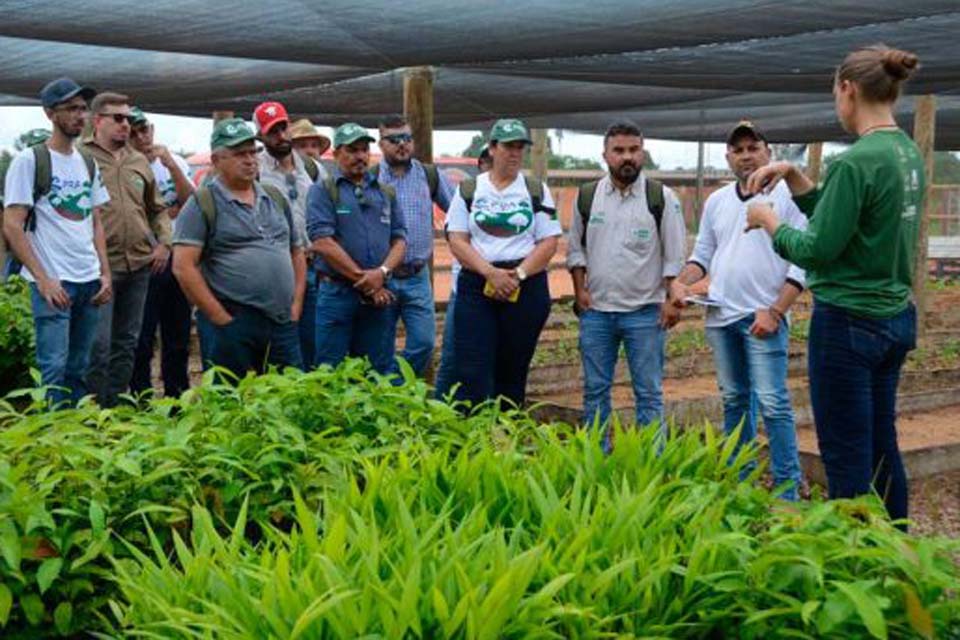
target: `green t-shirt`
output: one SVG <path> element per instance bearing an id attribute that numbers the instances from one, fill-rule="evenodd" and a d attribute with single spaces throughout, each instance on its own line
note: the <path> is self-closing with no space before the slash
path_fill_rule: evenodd
<path id="1" fill-rule="evenodd" d="M 818 300 L 843 308 L 857 315 L 881 318 L 890 317 L 904 310 L 910 303 L 920 220 L 925 189 L 924 165 L 918 147 L 900 129 L 874 132 L 863 137 L 832 163 L 821 188 L 795 198 L 795 202 L 811 220 L 806 232 L 782 224 L 773 237 L 775 249 L 783 258 L 807 270 L 806 283 Z"/>

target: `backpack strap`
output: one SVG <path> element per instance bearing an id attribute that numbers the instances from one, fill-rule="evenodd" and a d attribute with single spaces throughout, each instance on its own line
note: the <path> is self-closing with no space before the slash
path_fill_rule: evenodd
<path id="1" fill-rule="evenodd" d="M 323 177 L 322 183 L 330 198 L 335 209 L 339 203 L 339 190 L 333 175 L 329 174 Z"/>
<path id="2" fill-rule="evenodd" d="M 274 202 L 280 212 L 283 213 L 288 207 L 286 198 L 284 196 L 281 191 L 272 185 L 260 183 L 260 185 L 267 194 Z"/>
<path id="3" fill-rule="evenodd" d="M 428 164 L 424 163 L 423 166 L 426 175 L 431 201 L 436 201 L 439 188 L 439 182 L 440 180 L 437 166 L 433 164 Z"/>
<path id="4" fill-rule="evenodd" d="M 535 177 L 524 175 L 525 185 L 531 197 L 532 207 L 534 214 L 538 212 L 542 212 L 546 214 L 553 220 L 557 220 L 557 212 L 556 208 L 544 205 L 543 200 L 544 192 L 543 183 Z"/>
<path id="5" fill-rule="evenodd" d="M 305 170 L 312 182 L 316 182 L 319 176 L 319 168 L 313 159 L 298 152 L 294 151 L 300 158 L 304 166 Z"/>
<path id="6" fill-rule="evenodd" d="M 665 206 L 664 185 L 659 181 L 646 177 L 645 180 L 645 192 L 648 209 L 650 213 L 654 218 L 658 235 L 660 235 L 661 225 Z"/>
<path id="7" fill-rule="evenodd" d="M 465 178 L 459 185 L 460 196 L 465 202 L 468 213 L 472 211 L 472 205 L 476 190 L 476 178 Z"/>
<path id="8" fill-rule="evenodd" d="M 39 200 L 50 192 L 52 185 L 52 160 L 50 151 L 45 143 L 39 143 L 30 147 L 34 158 L 33 205 L 28 209 L 27 216 L 24 222 L 24 230 L 32 232 L 36 230 L 36 222 L 35 207 Z"/>
<path id="9" fill-rule="evenodd" d="M 577 206 L 579 215 L 582 222 L 581 246 L 586 249 L 587 237 L 587 231 L 593 203 L 598 185 L 600 181 L 591 181 L 581 186 L 578 192 L 577 201 Z"/>
<path id="10" fill-rule="evenodd" d="M 208 182 L 205 182 L 195 191 L 194 196 L 200 209 L 206 224 L 207 229 L 203 252 L 207 251 L 209 247 L 210 241 L 214 234 L 217 215 L 217 211 L 214 197 Z"/>

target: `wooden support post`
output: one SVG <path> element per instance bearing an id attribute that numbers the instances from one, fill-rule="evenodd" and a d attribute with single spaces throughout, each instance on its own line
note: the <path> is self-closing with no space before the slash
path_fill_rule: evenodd
<path id="1" fill-rule="evenodd" d="M 433 71 L 431 67 L 413 67 L 405 70 L 403 86 L 404 114 L 410 125 L 415 145 L 414 156 L 422 162 L 433 163 L 432 139 L 434 112 Z"/>
<path id="2" fill-rule="evenodd" d="M 701 215 L 701 210 L 703 205 L 704 177 L 705 145 L 702 140 L 698 142 L 698 156 L 696 180 L 696 186 L 693 218 L 696 230 L 699 230 L 699 223 Z"/>
<path id="3" fill-rule="evenodd" d="M 218 123 L 219 121 L 235 117 L 235 112 L 226 110 L 221 110 L 212 112 L 212 117 L 214 124 Z"/>
<path id="4" fill-rule="evenodd" d="M 920 214 L 919 225 L 919 238 L 914 275 L 914 296 L 917 307 L 918 323 L 918 337 L 925 335 L 926 322 L 926 301 L 925 286 L 928 275 L 927 257 L 928 253 L 928 224 L 934 208 L 933 197 L 934 154 L 936 115 L 936 97 L 932 95 L 925 95 L 916 98 L 913 139 L 920 149 L 924 161 L 926 180 L 923 210 Z"/>
<path id="5" fill-rule="evenodd" d="M 815 184 L 819 184 L 822 165 L 823 142 L 816 142 L 809 145 L 807 151 L 808 155 L 807 162 L 807 175 Z"/>
<path id="6" fill-rule="evenodd" d="M 531 129 L 531 136 L 533 142 L 531 152 L 531 164 L 532 176 L 540 182 L 545 182 L 547 177 L 548 165 L 548 131 L 545 129 Z"/>

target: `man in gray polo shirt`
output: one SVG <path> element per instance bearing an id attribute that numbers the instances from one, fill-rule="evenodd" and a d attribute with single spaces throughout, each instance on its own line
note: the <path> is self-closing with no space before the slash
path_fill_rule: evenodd
<path id="1" fill-rule="evenodd" d="M 621 343 L 625 348 L 635 399 L 637 425 L 663 420 L 662 379 L 664 360 L 665 330 L 673 326 L 679 317 L 679 310 L 665 302 L 669 281 L 679 273 L 685 256 L 685 227 L 679 201 L 673 193 L 640 173 L 644 157 L 642 134 L 635 124 L 625 122 L 612 125 L 605 134 L 603 155 L 610 173 L 589 188 L 593 190 L 592 199 L 583 206 L 576 204 L 568 242 L 568 267 L 571 271 L 580 318 L 580 344 L 584 374 L 584 419 L 588 424 L 598 420 L 602 426 L 611 412 L 611 388 Z"/>
<path id="2" fill-rule="evenodd" d="M 231 118 L 217 123 L 211 137 L 212 160 L 218 176 L 198 190 L 179 213 L 174 238 L 174 273 L 188 299 L 199 308 L 198 320 L 203 338 L 211 343 L 203 348 L 214 365 L 222 366 L 239 376 L 250 370 L 262 372 L 266 365 L 302 367 L 298 328 L 305 282 L 305 259 L 287 200 L 272 187 L 260 185 L 256 180 L 258 166 L 253 131 L 241 119 Z"/>

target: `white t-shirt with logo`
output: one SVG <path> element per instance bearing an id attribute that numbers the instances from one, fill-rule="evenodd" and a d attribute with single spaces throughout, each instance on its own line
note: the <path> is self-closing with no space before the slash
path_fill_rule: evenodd
<path id="1" fill-rule="evenodd" d="M 171 207 L 176 205 L 178 201 L 177 195 L 176 184 L 169 169 L 164 165 L 159 158 L 155 158 L 150 165 L 155 177 L 157 188 L 162 200 L 166 207 Z M 192 177 L 190 168 L 186 161 L 177 154 L 171 153 L 175 163 L 189 180 Z"/>
<path id="2" fill-rule="evenodd" d="M 36 230 L 27 234 L 36 255 L 47 275 L 58 280 L 76 283 L 90 282 L 99 278 L 101 269 L 94 242 L 93 209 L 107 203 L 110 199 L 97 167 L 92 184 L 85 161 L 75 148 L 68 156 L 51 149 L 51 190 L 34 205 L 33 199 L 35 164 L 34 152 L 29 147 L 15 156 L 6 175 L 4 197 L 6 206 L 16 205 L 33 206 L 36 219 Z M 33 281 L 35 277 L 24 268 L 23 274 L 26 279 Z"/>
<path id="3" fill-rule="evenodd" d="M 497 190 L 491 182 L 487 172 L 477 177 L 472 207 L 469 212 L 458 188 L 448 210 L 448 232 L 466 232 L 470 234 L 472 245 L 487 262 L 522 260 L 532 252 L 536 243 L 546 238 L 563 234 L 559 219 L 542 211 L 533 212 L 532 199 L 527 189 L 524 177 L 520 174 L 504 191 Z M 544 183 L 542 205 L 554 209 L 554 202 L 548 188 Z"/>

